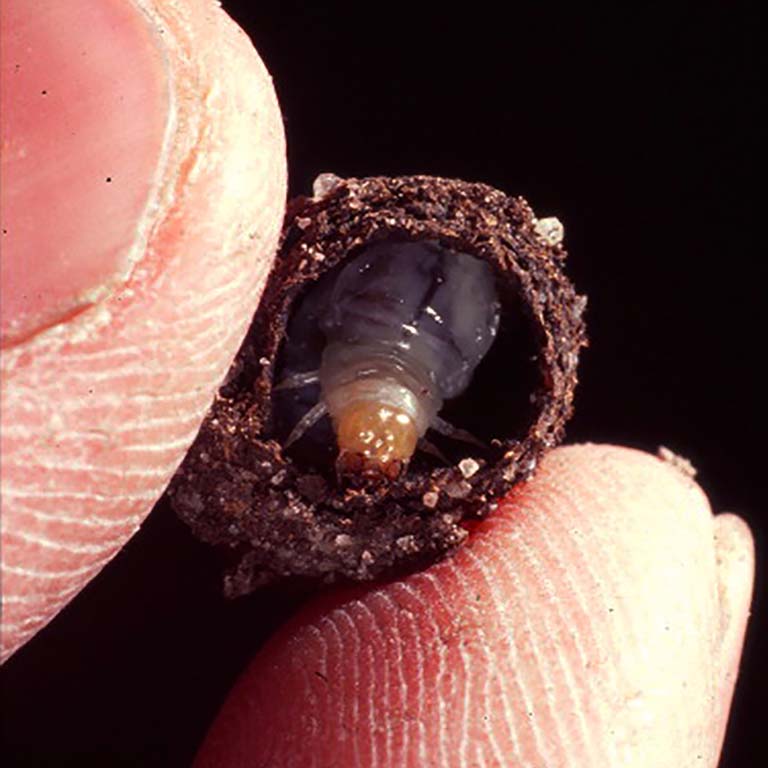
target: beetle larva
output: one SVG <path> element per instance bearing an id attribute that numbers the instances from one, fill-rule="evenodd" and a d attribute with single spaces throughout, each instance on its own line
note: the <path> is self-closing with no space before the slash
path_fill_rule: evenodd
<path id="1" fill-rule="evenodd" d="M 285 356 L 303 370 L 285 370 L 283 388 L 299 387 L 320 381 L 320 401 L 302 415 L 285 444 L 290 445 L 320 418 L 330 413 L 339 450 L 337 465 L 341 473 L 373 471 L 395 478 L 407 464 L 420 440 L 426 451 L 438 452 L 424 437 L 429 428 L 461 439 L 466 435 L 439 417 L 443 402 L 465 391 L 476 368 L 494 340 L 499 325 L 499 307 L 491 265 L 465 253 L 454 252 L 430 242 L 384 242 L 373 244 L 348 262 L 331 281 L 320 281 L 300 304 L 290 322 Z M 317 371 L 307 371 L 306 335 L 315 335 L 319 326 L 325 341 Z M 299 350 L 291 354 L 292 344 Z"/>
<path id="2" fill-rule="evenodd" d="M 202 539 L 220 546 L 232 562 L 224 585 L 229 596 L 246 593 L 268 580 L 287 575 L 368 580 L 389 571 L 420 566 L 455 549 L 467 535 L 461 519 L 487 515 L 514 483 L 531 475 L 541 454 L 561 441 L 565 422 L 571 414 L 579 349 L 587 343 L 582 316 L 585 304 L 563 273 L 562 227 L 556 219 L 537 219 L 526 202 L 482 184 L 420 176 L 398 178 L 322 179 L 314 197 L 296 199 L 288 208 L 280 251 L 247 338 L 170 491 L 175 509 Z M 431 442 L 443 460 L 423 451 Z"/>

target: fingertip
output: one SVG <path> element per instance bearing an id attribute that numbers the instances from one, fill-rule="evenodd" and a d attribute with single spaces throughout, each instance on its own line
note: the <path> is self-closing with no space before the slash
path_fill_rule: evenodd
<path id="1" fill-rule="evenodd" d="M 755 550 L 754 539 L 751 529 L 745 520 L 735 513 L 725 512 L 714 516 L 714 538 L 718 569 L 722 572 L 724 581 L 738 587 L 741 594 L 744 590 L 744 586 L 751 586 L 755 563 Z"/>
<path id="2" fill-rule="evenodd" d="M 272 761 L 276 764 L 459 766 L 471 764 L 571 766 L 686 764 L 694 750 L 708 766 L 717 760 L 721 717 L 712 704 L 711 641 L 716 600 L 711 517 L 706 499 L 687 475 L 648 454 L 609 446 L 572 446 L 549 453 L 530 482 L 517 486 L 495 513 L 475 528 L 469 540 L 454 557 L 406 579 L 310 608 L 258 655 L 228 699 L 199 755 L 198 766 L 231 766 Z"/>
<path id="3" fill-rule="evenodd" d="M 120 549 L 153 506 L 193 440 L 252 318 L 275 252 L 285 204 L 286 160 L 281 117 L 273 84 L 253 45 L 214 0 L 97 1 L 98 13 L 134 14 L 129 26 L 149 25 L 171 73 L 162 83 L 171 93 L 172 109 L 160 161 L 146 174 L 130 165 L 126 172 L 153 184 L 149 202 L 137 214 L 119 210 L 124 224 L 132 217 L 131 272 L 123 283 L 105 231 L 80 225 L 76 234 L 94 238 L 96 273 L 63 276 L 58 297 L 67 298 L 66 310 L 47 293 L 40 305 L 4 304 L 11 333 L 3 350 L 4 402 L 1 433 L 3 461 L 3 600 L 12 609 L 3 613 L 0 659 L 6 658 L 50 620 Z M 89 19 L 77 19 L 77 8 L 94 8 L 85 0 L 74 0 L 44 11 L 60 24 L 43 26 L 53 46 Z M 107 66 L 92 73 L 108 92 L 113 78 L 141 68 L 147 49 L 138 47 L 129 52 L 115 50 L 125 70 Z M 43 275 L 36 277 L 46 290 L 62 260 L 57 233 L 43 219 L 40 225 L 53 246 L 39 256 Z M 96 151 L 120 142 L 120 126 L 106 130 L 98 112 L 75 116 L 92 135 Z M 2 296 L 29 285 L 18 251 Z M 79 211 L 79 223 L 104 213 L 97 199 L 89 211 Z M 82 61 L 69 61 L 68 76 L 76 81 Z M 31 173 L 26 181 L 34 187 L 46 179 Z M 138 72 L 139 90 L 148 86 Z M 107 45 L 112 33 L 102 29 Z"/>

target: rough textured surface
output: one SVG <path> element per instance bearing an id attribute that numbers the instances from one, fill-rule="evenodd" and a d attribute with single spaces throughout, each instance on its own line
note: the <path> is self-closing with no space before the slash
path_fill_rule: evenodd
<path id="1" fill-rule="evenodd" d="M 565 253 L 557 238 L 546 237 L 527 203 L 484 185 L 429 177 L 351 179 L 327 184 L 319 197 L 294 200 L 287 216 L 280 253 L 252 328 L 197 440 L 170 489 L 176 509 L 202 539 L 224 547 L 235 560 L 225 585 L 230 596 L 243 593 L 278 575 L 370 579 L 390 569 L 414 567 L 454 549 L 467 537 L 461 519 L 486 515 L 515 482 L 530 476 L 543 452 L 560 442 L 571 410 L 579 349 L 587 342 L 582 317 L 585 304 L 561 271 Z M 396 482 L 340 486 L 324 467 L 284 455 L 274 432 L 272 384 L 290 309 L 304 287 L 370 243 L 387 239 L 410 240 L 429 239 L 489 261 L 494 267 L 502 309 L 500 336 L 479 378 L 496 387 L 512 416 L 491 415 L 478 430 L 489 449 L 467 448 L 451 467 L 418 460 Z M 507 401 L 504 389 L 513 377 L 529 387 Z M 487 398 L 474 392 L 474 382 L 465 395 L 474 399 L 472 409 Z"/>

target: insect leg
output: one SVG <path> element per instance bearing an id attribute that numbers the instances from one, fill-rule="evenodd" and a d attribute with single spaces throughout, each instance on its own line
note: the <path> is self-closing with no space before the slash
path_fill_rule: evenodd
<path id="1" fill-rule="evenodd" d="M 483 448 L 487 448 L 486 445 L 468 431 L 454 426 L 437 415 L 429 427 L 445 436 L 458 440 Z"/>
<path id="2" fill-rule="evenodd" d="M 283 447 L 287 448 L 293 443 L 300 438 L 316 423 L 324 416 L 328 413 L 325 403 L 321 400 L 304 415 L 293 428 Z"/>
<path id="3" fill-rule="evenodd" d="M 281 381 L 273 387 L 273 391 L 293 389 L 301 388 L 308 385 L 313 384 L 319 381 L 319 369 L 313 371 L 301 372 L 290 375 Z"/>

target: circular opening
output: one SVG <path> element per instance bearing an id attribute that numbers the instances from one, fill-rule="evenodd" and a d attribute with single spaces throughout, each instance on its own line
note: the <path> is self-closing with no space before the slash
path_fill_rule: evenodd
<path id="1" fill-rule="evenodd" d="M 445 402 L 439 416 L 453 426 L 470 433 L 481 445 L 441 434 L 430 428 L 425 436 L 444 458 L 418 449 L 409 466 L 409 471 L 426 471 L 469 455 L 491 459 L 498 455 L 498 440 L 523 439 L 536 415 L 531 397 L 542 384 L 536 355 L 540 344 L 537 331 L 517 291 L 517 282 L 511 275 L 494 268 L 496 289 L 501 308 L 498 333 L 490 348 L 478 365 L 468 387 L 458 396 Z M 319 383 L 281 389 L 280 383 L 299 373 L 318 370 L 327 340 L 321 328 L 321 318 L 327 310 L 336 278 L 350 260 L 346 259 L 304 290 L 294 302 L 276 364 L 273 395 L 273 437 L 284 444 L 303 416 L 320 401 L 321 391 Z M 289 447 L 288 453 L 296 462 L 331 474 L 337 453 L 336 440 L 329 416 L 324 416 Z M 365 250 L 366 245 L 349 258 Z"/>

